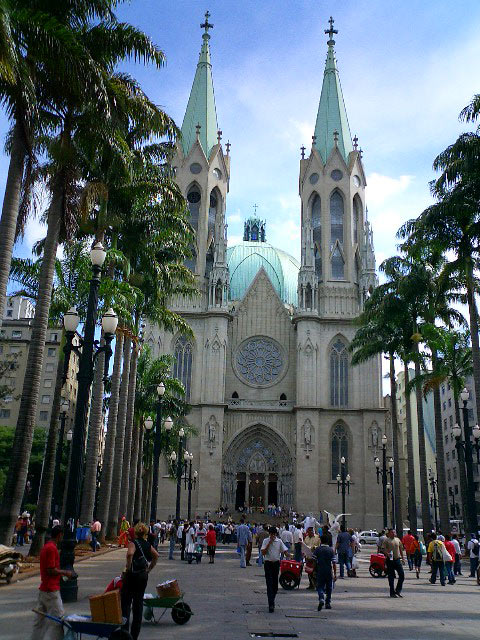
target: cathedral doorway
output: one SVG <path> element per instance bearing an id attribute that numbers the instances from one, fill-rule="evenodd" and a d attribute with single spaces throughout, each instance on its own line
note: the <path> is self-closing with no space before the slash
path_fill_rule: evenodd
<path id="1" fill-rule="evenodd" d="M 293 506 L 293 466 L 291 453 L 285 441 L 275 431 L 260 423 L 247 428 L 235 437 L 224 454 L 222 476 L 222 505 L 236 509 L 249 507 L 257 511 L 265 509 L 269 503 L 288 508 Z"/>

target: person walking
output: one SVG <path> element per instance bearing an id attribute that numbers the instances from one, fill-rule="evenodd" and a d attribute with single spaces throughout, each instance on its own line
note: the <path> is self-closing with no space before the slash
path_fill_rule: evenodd
<path id="1" fill-rule="evenodd" d="M 122 629 L 130 632 L 133 640 L 137 640 L 140 633 L 143 608 L 143 598 L 148 580 L 148 575 L 157 563 L 158 553 L 154 547 L 146 540 L 149 530 L 148 525 L 139 522 L 135 527 L 135 540 L 128 543 L 125 572 L 124 573 L 121 594 L 122 616 L 127 619 Z M 130 628 L 130 611 L 132 611 L 132 622 Z"/>
<path id="2" fill-rule="evenodd" d="M 294 559 L 298 562 L 302 562 L 302 549 L 303 535 L 302 531 L 301 524 L 298 523 L 293 533 L 294 553 Z"/>
<path id="3" fill-rule="evenodd" d="M 321 543 L 320 538 L 314 531 L 314 526 L 307 527 L 306 533 L 304 537 L 304 544 L 313 552 L 314 549 L 320 546 Z M 305 588 L 312 590 L 316 589 L 316 582 L 315 584 L 316 575 L 314 571 L 307 574 L 308 575 L 309 585 Z"/>
<path id="4" fill-rule="evenodd" d="M 285 526 L 284 530 L 281 532 L 280 537 L 283 543 L 284 543 L 287 548 L 288 552 L 290 552 L 290 550 L 293 544 L 293 535 L 291 531 L 290 531 L 288 527 L 288 523 L 286 523 Z"/>
<path id="5" fill-rule="evenodd" d="M 454 568 L 454 574 L 455 576 L 459 575 L 463 575 L 461 571 L 461 559 L 462 553 L 460 544 L 458 538 L 458 534 L 453 534 L 452 539 L 452 543 L 454 547 L 455 551 Z"/>
<path id="6" fill-rule="evenodd" d="M 436 533 L 432 532 L 431 536 L 431 540 L 428 546 L 427 553 L 427 561 L 431 566 L 431 571 L 430 584 L 436 584 L 437 571 L 439 573 L 441 585 L 445 586 L 445 580 L 444 545 L 442 541 L 438 539 Z"/>
<path id="7" fill-rule="evenodd" d="M 404 564 L 404 548 L 401 540 L 397 537 L 394 529 L 391 528 L 387 530 L 387 538 L 383 545 L 383 551 L 386 557 L 386 565 L 391 598 L 402 597 L 401 593 L 404 580 L 404 570 L 402 565 Z M 395 574 L 399 575 L 398 576 L 397 584 L 395 588 Z"/>
<path id="8" fill-rule="evenodd" d="M 277 529 L 273 526 L 268 529 L 269 537 L 262 542 L 261 552 L 263 556 L 265 577 L 266 583 L 269 612 L 273 613 L 275 609 L 275 598 L 278 591 L 278 582 L 281 554 L 284 553 L 287 557 L 290 555 L 281 539 L 277 537 Z"/>
<path id="9" fill-rule="evenodd" d="M 128 531 L 130 527 L 130 523 L 128 521 L 125 516 L 122 516 L 120 525 L 120 529 L 119 533 L 118 542 L 119 547 L 123 546 L 126 548 L 128 547 L 129 539 Z"/>
<path id="10" fill-rule="evenodd" d="M 331 599 L 333 582 L 336 581 L 336 569 L 335 554 L 332 547 L 329 544 L 329 537 L 325 534 L 321 534 L 321 544 L 314 549 L 313 553 L 316 563 L 316 584 L 319 601 L 317 610 L 320 612 L 324 605 L 326 609 L 331 609 Z"/>
<path id="11" fill-rule="evenodd" d="M 99 543 L 97 541 L 98 534 L 100 533 L 101 529 L 101 524 L 98 520 L 94 520 L 91 524 L 90 529 L 91 535 L 90 546 L 92 547 L 92 551 L 95 552 L 97 551 L 97 546 L 99 546 Z"/>
<path id="12" fill-rule="evenodd" d="M 167 534 L 169 545 L 169 552 L 168 559 L 173 561 L 174 557 L 174 552 L 177 535 L 178 524 L 175 519 L 171 524 L 167 532 Z"/>
<path id="13" fill-rule="evenodd" d="M 256 542 L 258 549 L 258 557 L 257 562 L 258 566 L 263 566 L 263 555 L 261 551 L 261 548 L 264 540 L 270 536 L 268 532 L 267 527 L 261 527 L 261 526 L 257 529 L 256 538 Z"/>
<path id="14" fill-rule="evenodd" d="M 470 577 L 475 578 L 479 562 L 479 557 L 480 545 L 475 533 L 472 533 L 470 541 L 468 543 L 467 548 L 469 552 L 470 564 Z"/>
<path id="15" fill-rule="evenodd" d="M 237 528 L 237 545 L 240 551 L 240 568 L 246 568 L 246 549 L 248 542 L 252 542 L 252 536 L 251 532 L 249 528 L 245 523 L 244 517 L 240 519 L 240 524 Z"/>
<path id="16" fill-rule="evenodd" d="M 419 540 L 418 535 L 414 534 L 414 542 L 411 544 L 412 558 L 416 574 L 416 578 L 419 579 L 422 561 L 422 551 Z"/>
<path id="17" fill-rule="evenodd" d="M 207 546 L 207 553 L 209 557 L 209 564 L 213 564 L 215 555 L 216 547 L 216 535 L 215 530 L 213 524 L 210 524 L 205 538 Z"/>
<path id="18" fill-rule="evenodd" d="M 51 538 L 45 544 L 40 553 L 40 569 L 41 583 L 39 589 L 37 608 L 39 612 L 51 615 L 60 618 L 65 614 L 60 593 L 60 581 L 63 576 L 72 577 L 73 571 L 60 569 L 60 559 L 57 546 L 61 541 L 63 534 L 63 529 L 59 526 L 54 526 L 51 532 Z M 42 615 L 37 614 L 32 631 L 31 640 L 60 640 L 64 638 L 63 627 Z"/>
<path id="19" fill-rule="evenodd" d="M 456 555 L 455 547 L 452 542 L 450 534 L 446 534 L 444 542 L 445 547 L 451 558 L 451 562 L 446 558 L 445 565 L 449 584 L 455 584 L 456 582 L 453 569 Z"/>
<path id="20" fill-rule="evenodd" d="M 352 548 L 352 537 L 345 529 L 345 525 L 340 525 L 340 532 L 337 537 L 336 548 L 340 570 L 340 578 L 344 579 L 344 567 L 347 567 L 347 574 L 348 576 L 351 570 L 350 555 L 350 551 Z"/>
<path id="21" fill-rule="evenodd" d="M 195 523 L 193 521 L 189 523 L 188 527 L 184 525 L 185 540 L 185 544 L 186 556 L 188 564 L 192 564 L 195 551 L 195 547 L 196 533 Z M 182 544 L 183 542 L 183 535 L 182 537 Z"/>
<path id="22" fill-rule="evenodd" d="M 196 539 L 195 550 L 196 560 L 197 564 L 201 562 L 201 560 L 203 553 L 204 546 L 206 545 L 206 540 L 207 530 L 205 527 L 203 522 L 200 522 L 198 528 L 196 532 Z"/>
<path id="23" fill-rule="evenodd" d="M 404 547 L 407 558 L 407 561 L 410 572 L 413 570 L 414 564 L 413 557 L 414 551 L 413 547 L 415 539 L 410 530 L 402 537 L 402 543 Z"/>

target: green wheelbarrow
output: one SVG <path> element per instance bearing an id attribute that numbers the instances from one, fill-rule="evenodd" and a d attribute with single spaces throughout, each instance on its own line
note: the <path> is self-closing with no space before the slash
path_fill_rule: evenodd
<path id="1" fill-rule="evenodd" d="M 143 602 L 144 607 L 143 616 L 145 620 L 158 624 L 169 608 L 173 621 L 177 624 L 182 625 L 188 622 L 193 613 L 189 605 L 183 599 L 183 592 L 180 596 L 164 597 L 144 597 Z M 154 611 L 158 609 L 163 609 L 162 613 L 156 616 Z"/>

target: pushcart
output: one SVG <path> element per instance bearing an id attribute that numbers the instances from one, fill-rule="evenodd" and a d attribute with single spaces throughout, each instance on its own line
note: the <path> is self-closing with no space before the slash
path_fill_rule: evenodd
<path id="1" fill-rule="evenodd" d="M 371 554 L 370 559 L 369 573 L 372 577 L 377 578 L 385 577 L 387 574 L 385 558 L 384 554 Z"/>
<path id="2" fill-rule="evenodd" d="M 171 609 L 171 614 L 173 621 L 177 624 L 182 625 L 188 622 L 193 613 L 189 605 L 183 601 L 183 592 L 180 596 L 162 597 L 155 596 L 153 597 L 144 597 L 143 603 L 144 605 L 144 611 L 143 615 L 145 620 L 158 624 L 168 609 Z M 155 609 L 165 609 L 158 617 L 155 614 Z"/>
<path id="3" fill-rule="evenodd" d="M 108 639 L 115 631 L 120 630 L 123 624 L 117 624 L 98 622 L 93 622 L 90 616 L 79 615 L 60 617 L 55 616 L 33 609 L 36 614 L 43 616 L 55 622 L 71 632 L 70 636 L 76 640 L 82 640 L 82 636 L 94 636 L 97 640 L 105 638 Z"/>
<path id="4" fill-rule="evenodd" d="M 279 582 L 283 589 L 288 590 L 292 590 L 297 587 L 299 587 L 302 575 L 303 567 L 303 563 L 290 560 L 282 560 L 280 563 L 280 573 Z"/>

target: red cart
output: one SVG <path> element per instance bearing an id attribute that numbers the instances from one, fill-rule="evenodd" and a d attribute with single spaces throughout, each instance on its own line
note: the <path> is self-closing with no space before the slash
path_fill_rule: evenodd
<path id="1" fill-rule="evenodd" d="M 280 563 L 280 573 L 279 582 L 282 587 L 287 590 L 292 590 L 300 585 L 303 568 L 303 563 L 290 560 L 282 560 Z"/>
<path id="2" fill-rule="evenodd" d="M 370 559 L 370 564 L 369 571 L 371 576 L 377 578 L 385 577 L 387 575 L 385 557 L 383 554 L 371 554 Z"/>

